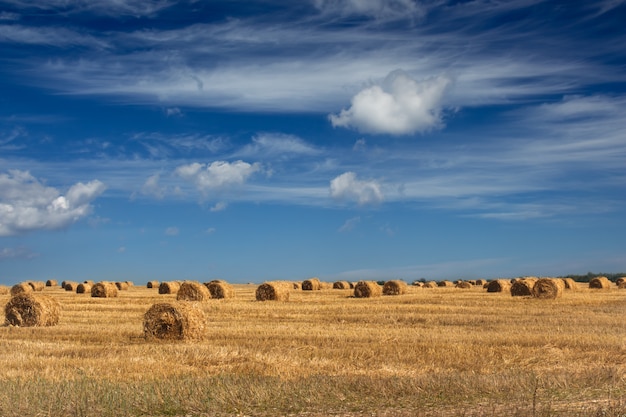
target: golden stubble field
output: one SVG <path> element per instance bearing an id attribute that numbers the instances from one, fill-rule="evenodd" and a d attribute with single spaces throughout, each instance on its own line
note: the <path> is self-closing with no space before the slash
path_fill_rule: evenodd
<path id="1" fill-rule="evenodd" d="M 61 315 L 58 326 L 34 328 L 0 327 L 0 416 L 273 416 L 277 415 L 332 416 L 626 416 L 626 290 L 591 290 L 581 283 L 578 291 L 568 290 L 556 301 L 511 296 L 507 293 L 487 293 L 483 288 L 409 288 L 408 294 L 364 299 L 350 297 L 353 290 L 292 291 L 289 302 L 255 301 L 255 285 L 235 285 L 236 298 L 202 302 L 208 321 L 205 337 L 198 341 L 168 342 L 146 340 L 143 335 L 143 314 L 156 302 L 175 301 L 176 295 L 159 295 L 157 289 L 135 286 L 113 298 L 97 298 L 49 287 L 42 292 L 60 301 Z M 1 295 L 2 319 L 9 295 Z"/>

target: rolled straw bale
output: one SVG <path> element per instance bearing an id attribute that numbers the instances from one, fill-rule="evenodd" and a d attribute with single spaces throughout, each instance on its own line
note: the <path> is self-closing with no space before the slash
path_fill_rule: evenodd
<path id="1" fill-rule="evenodd" d="M 123 290 L 128 290 L 129 287 L 127 283 L 125 282 L 115 282 L 115 286 L 116 286 L 118 290 L 122 291 Z"/>
<path id="2" fill-rule="evenodd" d="M 400 280 L 390 280 L 386 281 L 381 292 L 385 295 L 399 295 L 406 294 L 408 289 L 408 285 L 404 281 Z"/>
<path id="3" fill-rule="evenodd" d="M 337 281 L 333 283 L 333 289 L 350 289 L 350 283 L 347 281 Z"/>
<path id="4" fill-rule="evenodd" d="M 533 287 L 532 293 L 535 298 L 546 299 L 554 299 L 562 296 L 565 286 L 564 282 L 560 279 L 544 278 L 539 278 L 535 283 Z"/>
<path id="5" fill-rule="evenodd" d="M 354 292 L 354 296 L 357 298 L 365 298 L 378 297 L 382 295 L 382 288 L 377 282 L 373 281 L 360 281 L 355 285 Z"/>
<path id="6" fill-rule="evenodd" d="M 293 289 L 296 290 L 300 290 L 302 289 L 301 284 L 300 282 L 294 282 L 293 285 Z"/>
<path id="7" fill-rule="evenodd" d="M 266 282 L 258 286 L 256 290 L 256 301 L 265 301 L 269 300 L 274 301 L 288 301 L 290 292 L 292 286 L 290 283 L 283 281 L 275 281 L 271 282 Z"/>
<path id="8" fill-rule="evenodd" d="M 184 281 L 180 286 L 179 290 L 178 290 L 176 299 L 179 301 L 206 301 L 211 298 L 211 294 L 208 289 L 205 285 L 195 281 Z"/>
<path id="9" fill-rule="evenodd" d="M 459 281 L 455 286 L 456 288 L 465 289 L 471 289 L 473 286 L 474 285 L 467 281 Z"/>
<path id="10" fill-rule="evenodd" d="M 159 281 L 148 281 L 146 287 L 149 288 L 158 288 L 159 286 Z"/>
<path id="11" fill-rule="evenodd" d="M 6 295 L 10 294 L 11 287 L 4 285 L 0 285 L 0 295 Z"/>
<path id="12" fill-rule="evenodd" d="M 63 288 L 67 291 L 75 292 L 77 288 L 78 284 L 79 283 L 68 281 L 66 281 L 64 286 Z"/>
<path id="13" fill-rule="evenodd" d="M 179 283 L 175 281 L 170 281 L 166 282 L 162 282 L 159 286 L 159 294 L 176 294 L 178 291 L 180 287 L 180 283 Z"/>
<path id="14" fill-rule="evenodd" d="M 84 280 L 83 283 L 86 284 L 90 284 L 92 286 L 96 283 L 92 280 Z"/>
<path id="15" fill-rule="evenodd" d="M 109 282 L 99 282 L 94 284 L 91 290 L 91 296 L 98 298 L 112 298 L 118 296 L 118 290 L 117 286 L 113 283 Z"/>
<path id="16" fill-rule="evenodd" d="M 485 286 L 483 285 L 487 284 L 487 280 L 483 279 L 477 279 L 475 285 L 478 286 Z"/>
<path id="17" fill-rule="evenodd" d="M 216 299 L 227 299 L 234 298 L 235 294 L 234 288 L 227 282 L 223 280 L 214 280 L 205 285 L 210 294 L 210 297 Z"/>
<path id="18" fill-rule="evenodd" d="M 45 326 L 53 326 L 58 324 L 60 311 L 59 303 L 53 298 L 45 295 L 30 293 L 20 293 L 11 298 L 5 307 L 5 313 L 6 323 L 10 325 L 26 327 Z"/>
<path id="19" fill-rule="evenodd" d="M 58 282 L 57 281 L 53 279 L 50 279 L 46 281 L 46 286 L 49 287 L 57 286 L 58 284 Z"/>
<path id="20" fill-rule="evenodd" d="M 568 290 L 573 290 L 573 291 L 577 290 L 577 285 L 575 281 L 571 278 L 561 278 L 565 286 L 565 289 Z"/>
<path id="21" fill-rule="evenodd" d="M 332 282 L 328 282 L 320 281 L 320 290 L 324 290 L 333 289 L 333 284 Z"/>
<path id="22" fill-rule="evenodd" d="M 626 277 L 619 277 L 621 278 L 617 278 L 615 282 L 616 285 L 619 286 L 623 283 L 626 283 Z"/>
<path id="23" fill-rule="evenodd" d="M 23 293 L 29 293 L 33 292 L 33 288 L 27 283 L 20 283 L 12 286 L 10 293 L 12 296 Z"/>
<path id="24" fill-rule="evenodd" d="M 29 284 L 35 292 L 36 291 L 43 291 L 45 287 L 46 286 L 44 282 L 40 281 L 28 281 L 27 284 Z"/>
<path id="25" fill-rule="evenodd" d="M 448 280 L 441 280 L 443 281 L 438 281 L 437 284 L 440 287 L 454 287 L 454 283 Z"/>
<path id="26" fill-rule="evenodd" d="M 321 288 L 320 281 L 319 279 L 314 277 L 303 281 L 302 284 L 302 290 L 307 291 L 316 290 L 320 290 Z"/>
<path id="27" fill-rule="evenodd" d="M 618 289 L 626 289 L 626 281 L 621 282 L 618 286 Z"/>
<path id="28" fill-rule="evenodd" d="M 606 277 L 602 276 L 598 277 L 596 277 L 590 280 L 589 284 L 589 288 L 592 289 L 610 289 L 611 285 L 611 282 Z"/>
<path id="29" fill-rule="evenodd" d="M 487 285 L 487 292 L 507 292 L 510 290 L 510 286 L 511 286 L 510 280 L 504 279 L 495 279 L 497 280 L 490 281 Z"/>
<path id="30" fill-rule="evenodd" d="M 144 336 L 148 339 L 173 340 L 180 340 L 199 339 L 203 336 L 206 325 L 206 317 L 203 311 L 197 303 L 187 302 L 176 302 L 174 303 L 158 303 L 151 306 L 144 315 Z"/>
<path id="31" fill-rule="evenodd" d="M 532 296 L 533 287 L 538 280 L 535 278 L 528 278 L 524 279 L 518 279 L 512 284 L 510 288 L 510 292 L 512 296 Z"/>
<path id="32" fill-rule="evenodd" d="M 60 286 L 63 290 L 65 287 L 65 285 L 68 281 L 63 280 L 60 285 Z"/>
<path id="33" fill-rule="evenodd" d="M 127 281 L 123 281 L 128 285 L 129 288 L 134 286 L 134 283 L 132 281 L 126 280 Z"/>
<path id="34" fill-rule="evenodd" d="M 438 286 L 437 282 L 433 281 L 429 281 L 425 283 L 423 287 L 426 288 L 437 288 Z"/>
<path id="35" fill-rule="evenodd" d="M 410 284 L 413 286 L 418 287 L 422 287 L 424 286 L 424 282 L 420 281 L 414 281 Z"/>
<path id="36" fill-rule="evenodd" d="M 92 284 L 86 283 L 79 283 L 76 289 L 76 293 L 79 294 L 91 294 L 92 286 L 93 288 Z"/>

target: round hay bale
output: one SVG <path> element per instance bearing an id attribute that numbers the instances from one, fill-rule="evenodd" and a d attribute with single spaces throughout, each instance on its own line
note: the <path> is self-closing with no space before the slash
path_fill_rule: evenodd
<path id="1" fill-rule="evenodd" d="M 333 283 L 333 289 L 350 289 L 350 283 L 347 281 L 337 281 Z"/>
<path id="2" fill-rule="evenodd" d="M 30 293 L 34 291 L 32 287 L 27 283 L 20 283 L 12 286 L 10 292 L 11 295 L 14 296 L 18 294 L 25 293 Z"/>
<path id="3" fill-rule="evenodd" d="M 381 292 L 385 295 L 399 295 L 406 294 L 408 289 L 408 285 L 404 281 L 400 280 L 390 280 L 385 283 Z"/>
<path id="4" fill-rule="evenodd" d="M 487 285 L 487 292 L 508 292 L 510 289 L 511 285 L 510 280 L 502 279 L 495 279 L 497 280 L 490 281 Z"/>
<path id="5" fill-rule="evenodd" d="M 45 287 L 46 286 L 44 282 L 38 281 L 28 281 L 27 284 L 31 286 L 34 291 L 43 291 Z"/>
<path id="6" fill-rule="evenodd" d="M 438 286 L 437 282 L 435 281 L 429 281 L 425 283 L 424 283 L 423 287 L 426 288 L 437 288 Z"/>
<path id="7" fill-rule="evenodd" d="M 467 281 L 459 281 L 455 286 L 455 288 L 466 289 L 471 289 L 473 286 L 473 284 Z"/>
<path id="8" fill-rule="evenodd" d="M 437 286 L 442 287 L 454 287 L 454 283 L 448 280 L 437 281 Z"/>
<path id="9" fill-rule="evenodd" d="M 539 278 L 535 283 L 533 287 L 532 293 L 535 298 L 546 299 L 554 299 L 562 296 L 563 290 L 564 292 L 565 285 L 561 279 L 543 278 Z"/>
<path id="10" fill-rule="evenodd" d="M 210 294 L 210 298 L 221 299 L 227 299 L 234 298 L 235 294 L 234 288 L 228 282 L 221 280 L 214 280 L 205 285 Z"/>
<path id="11" fill-rule="evenodd" d="M 524 279 L 519 279 L 514 282 L 510 288 L 510 292 L 512 296 L 532 296 L 533 288 L 538 279 L 535 278 L 528 278 Z"/>
<path id="12" fill-rule="evenodd" d="M 382 288 L 377 282 L 373 281 L 359 281 L 354 288 L 354 296 L 357 298 L 365 298 L 378 297 L 382 295 Z"/>
<path id="13" fill-rule="evenodd" d="M 292 286 L 290 283 L 282 281 L 276 281 L 272 282 L 266 282 L 258 286 L 256 290 L 256 301 L 265 301 L 269 300 L 274 301 L 288 301 L 290 292 Z"/>
<path id="14" fill-rule="evenodd" d="M 162 282 L 159 286 L 159 294 L 176 294 L 178 291 L 180 287 L 180 283 L 179 283 L 175 281 L 170 281 L 166 282 Z"/>
<path id="15" fill-rule="evenodd" d="M 58 284 L 57 280 L 51 279 L 50 279 L 46 281 L 45 285 L 48 287 L 50 287 L 57 286 Z"/>
<path id="16" fill-rule="evenodd" d="M 100 282 L 93 285 L 91 289 L 91 296 L 98 298 L 112 298 L 118 296 L 118 290 L 117 286 L 113 283 L 109 282 Z"/>
<path id="17" fill-rule="evenodd" d="M 84 284 L 88 284 L 92 286 L 96 283 L 92 280 L 84 280 L 83 282 Z"/>
<path id="18" fill-rule="evenodd" d="M 195 281 L 184 281 L 180 286 L 178 290 L 176 299 L 179 301 L 206 301 L 211 298 L 211 294 L 208 289 L 205 285 Z"/>
<path id="19" fill-rule="evenodd" d="M 621 277 L 616 279 L 615 284 L 619 287 L 621 284 L 626 283 L 626 277 Z"/>
<path id="20" fill-rule="evenodd" d="M 304 280 L 302 283 L 302 290 L 307 291 L 315 290 L 319 290 L 321 289 L 320 280 L 317 278 L 309 278 L 311 279 Z"/>
<path id="21" fill-rule="evenodd" d="M 128 285 L 129 288 L 134 286 L 134 283 L 132 281 L 126 280 L 127 281 L 123 281 Z"/>
<path id="22" fill-rule="evenodd" d="M 203 336 L 206 325 L 206 317 L 203 311 L 197 303 L 183 302 L 175 303 L 157 303 L 150 307 L 144 315 L 144 319 L 143 326 L 145 339 L 173 340 L 182 340 L 199 339 Z"/>
<path id="23" fill-rule="evenodd" d="M 63 287 L 65 291 L 68 291 L 75 292 L 77 288 L 78 284 L 78 283 L 75 282 L 65 281 L 65 285 Z"/>
<path id="24" fill-rule="evenodd" d="M 618 289 L 626 289 L 626 281 L 622 282 L 618 285 Z"/>
<path id="25" fill-rule="evenodd" d="M 483 279 L 477 279 L 475 285 L 478 286 L 483 286 L 483 287 L 487 284 L 487 280 Z"/>
<path id="26" fill-rule="evenodd" d="M 296 290 L 300 290 L 302 289 L 301 284 L 300 282 L 294 282 L 293 285 L 293 289 Z"/>
<path id="27" fill-rule="evenodd" d="M 575 291 L 577 290 L 577 285 L 575 281 L 571 278 L 561 278 L 564 284 L 566 290 L 570 290 Z"/>
<path id="28" fill-rule="evenodd" d="M 77 285 L 76 292 L 78 294 L 91 294 L 92 287 L 94 287 L 91 284 L 87 283 L 81 283 Z"/>
<path id="29" fill-rule="evenodd" d="M 146 287 L 149 288 L 158 288 L 159 286 L 159 281 L 148 281 Z"/>
<path id="30" fill-rule="evenodd" d="M 116 286 L 118 290 L 123 291 L 128 290 L 129 287 L 127 283 L 125 282 L 115 282 L 115 286 Z"/>
<path id="31" fill-rule="evenodd" d="M 611 283 L 609 279 L 603 276 L 599 276 L 601 277 L 596 277 L 590 280 L 589 284 L 589 288 L 592 289 L 610 289 L 611 287 Z"/>
<path id="32" fill-rule="evenodd" d="M 411 285 L 415 287 L 423 287 L 425 283 L 420 281 L 413 281 Z"/>
<path id="33" fill-rule="evenodd" d="M 10 325 L 25 327 L 53 326 L 58 324 L 60 312 L 60 305 L 54 298 L 43 295 L 38 295 L 31 293 L 20 293 L 11 298 L 5 307 L 5 313 L 6 323 Z"/>
<path id="34" fill-rule="evenodd" d="M 0 285 L 0 295 L 6 295 L 10 294 L 11 287 L 4 285 Z"/>
<path id="35" fill-rule="evenodd" d="M 324 290 L 333 289 L 333 283 L 329 282 L 320 281 L 320 290 Z"/>

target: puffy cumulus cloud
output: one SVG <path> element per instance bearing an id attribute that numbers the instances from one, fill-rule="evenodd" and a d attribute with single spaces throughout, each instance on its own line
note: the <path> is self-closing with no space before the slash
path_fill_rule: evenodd
<path id="1" fill-rule="evenodd" d="M 258 163 L 250 164 L 243 161 L 239 160 L 234 162 L 220 161 L 215 161 L 209 164 L 193 163 L 187 165 L 179 166 L 175 171 L 177 175 L 186 180 L 194 182 L 198 189 L 205 191 L 219 189 L 243 184 L 253 174 L 261 170 L 261 165 Z"/>
<path id="2" fill-rule="evenodd" d="M 330 185 L 330 191 L 331 197 L 340 200 L 351 200 L 355 201 L 359 204 L 379 203 L 384 199 L 380 184 L 374 180 L 359 180 L 354 172 L 346 172 L 331 180 Z"/>
<path id="3" fill-rule="evenodd" d="M 79 182 L 70 187 L 64 196 L 55 188 L 46 186 L 34 177 L 27 171 L 11 170 L 6 173 L 0 174 L 0 236 L 11 236 L 37 230 L 52 230 L 66 227 L 90 214 L 92 210 L 91 202 L 101 194 L 106 188 L 102 182 L 96 180 L 85 183 Z"/>
<path id="4" fill-rule="evenodd" d="M 332 114 L 328 117 L 334 127 L 353 128 L 363 133 L 402 135 L 428 131 L 442 126 L 442 100 L 445 92 L 451 81 L 445 77 L 437 77 L 418 82 L 409 77 L 406 73 L 398 70 L 389 74 L 381 85 L 373 85 L 360 91 L 352 98 L 350 107 L 341 111 L 338 115 Z"/>

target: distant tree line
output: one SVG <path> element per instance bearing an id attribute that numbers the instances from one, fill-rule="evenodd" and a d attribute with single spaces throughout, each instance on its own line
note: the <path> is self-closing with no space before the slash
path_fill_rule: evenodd
<path id="1" fill-rule="evenodd" d="M 626 277 L 626 273 L 623 272 L 619 273 L 599 273 L 589 272 L 584 275 L 575 275 L 573 274 L 562 276 L 566 278 L 571 278 L 579 282 L 588 282 L 592 279 L 599 276 L 603 276 L 608 278 L 609 280 L 614 282 L 617 278 Z"/>

